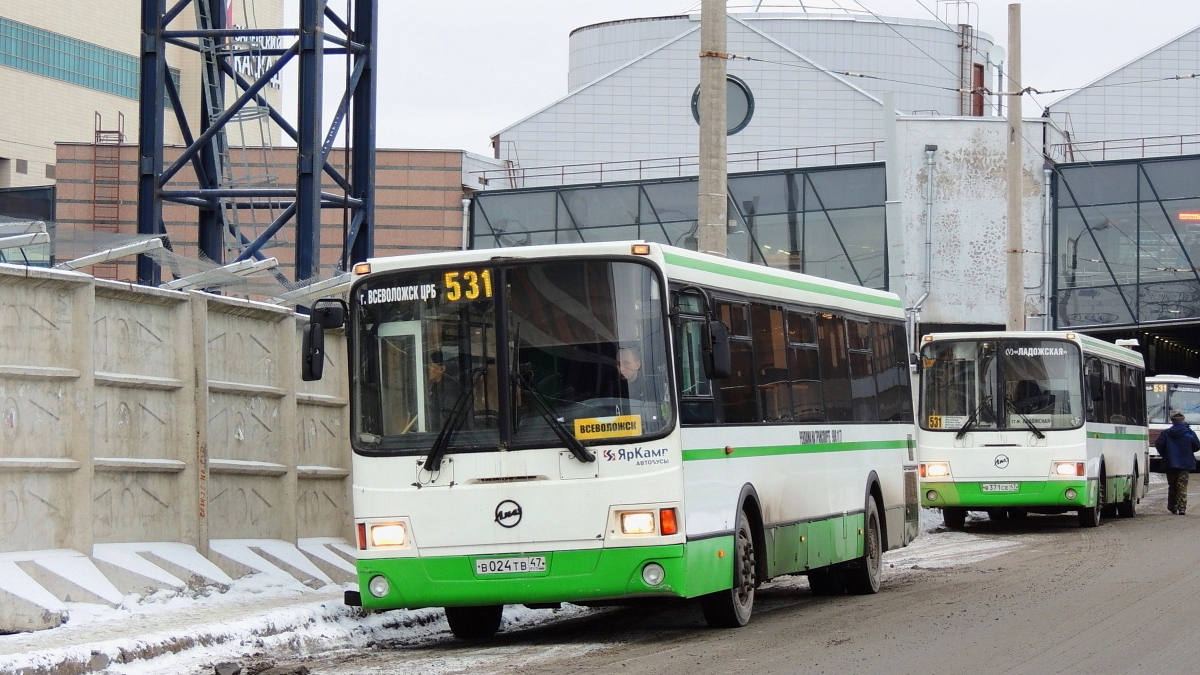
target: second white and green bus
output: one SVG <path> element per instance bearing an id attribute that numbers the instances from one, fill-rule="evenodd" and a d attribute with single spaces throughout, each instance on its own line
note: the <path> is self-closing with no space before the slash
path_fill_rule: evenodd
<path id="1" fill-rule="evenodd" d="M 503 605 L 607 604 L 697 597 L 710 625 L 737 627 L 749 621 L 757 586 L 774 576 L 804 574 L 815 593 L 875 593 L 881 585 L 883 551 L 907 544 L 919 531 L 918 488 L 903 308 L 893 294 L 654 244 L 623 242 L 520 247 L 374 259 L 356 266 L 348 310 L 353 510 L 357 532 L 359 588 L 346 601 L 373 610 L 445 606 L 450 628 L 459 637 L 485 637 L 500 629 Z M 306 378 L 320 361 L 320 325 L 339 325 L 341 318 L 317 305 L 307 353 Z"/>
<path id="2" fill-rule="evenodd" d="M 1172 424 L 1170 420 L 1172 413 L 1179 412 L 1183 414 L 1187 423 L 1191 425 L 1200 425 L 1200 378 L 1178 375 L 1164 374 L 1146 377 L 1147 420 L 1149 435 L 1148 441 L 1150 461 L 1157 464 L 1161 459 L 1155 445 L 1158 435 Z"/>
<path id="3" fill-rule="evenodd" d="M 917 433 L 923 507 L 941 509 L 947 528 L 962 529 L 969 511 L 986 512 L 991 519 L 1021 517 L 1031 512 L 1048 513 L 1077 512 L 1080 526 L 1095 527 L 1106 514 L 1132 517 L 1149 484 L 1143 358 L 1137 351 L 1073 332 L 980 332 L 924 335 L 919 356 L 920 392 Z"/>

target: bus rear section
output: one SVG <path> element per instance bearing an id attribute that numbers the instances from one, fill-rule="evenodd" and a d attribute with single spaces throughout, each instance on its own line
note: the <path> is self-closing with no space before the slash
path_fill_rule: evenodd
<path id="1" fill-rule="evenodd" d="M 941 509 L 948 528 L 962 529 L 969 511 L 984 511 L 993 519 L 1022 517 L 1031 512 L 1048 513 L 1077 512 L 1081 526 L 1097 526 L 1103 511 L 1133 516 L 1137 501 L 1144 495 L 1147 461 L 1141 447 L 1145 432 L 1135 411 L 1140 404 L 1140 357 L 1136 353 L 1071 333 L 1021 333 L 937 334 L 924 337 L 919 362 L 921 380 L 917 438 L 920 461 L 922 506 Z"/>

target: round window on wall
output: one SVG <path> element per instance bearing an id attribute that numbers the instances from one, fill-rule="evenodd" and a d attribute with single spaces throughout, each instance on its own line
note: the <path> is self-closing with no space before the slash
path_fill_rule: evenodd
<path id="1" fill-rule="evenodd" d="M 736 134 L 748 125 L 753 115 L 754 109 L 754 98 L 747 84 L 735 76 L 727 75 L 726 81 L 727 103 L 727 135 Z M 691 108 L 694 119 L 699 123 L 699 100 L 700 88 L 698 84 L 692 95 Z"/>

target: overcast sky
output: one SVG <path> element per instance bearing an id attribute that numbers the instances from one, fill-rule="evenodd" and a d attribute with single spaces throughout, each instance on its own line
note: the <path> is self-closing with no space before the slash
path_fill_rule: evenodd
<path id="1" fill-rule="evenodd" d="M 603 21 L 678 14 L 699 6 L 699 1 L 675 0 L 425 0 L 381 0 L 377 124 L 378 147 L 462 149 L 489 156 L 491 135 L 566 95 L 569 32 L 576 28 Z M 1043 90 L 1082 86 L 1200 24 L 1200 3 L 1196 0 L 1026 0 L 1021 3 L 1023 84 Z M 907 18 L 934 19 L 933 12 L 952 23 L 969 22 L 1007 48 L 1008 1 L 990 0 L 961 4 L 919 0 L 819 0 L 822 7 L 838 3 L 845 8 Z M 1035 99 L 1041 106 L 1055 101 L 1064 94 L 1052 94 Z M 326 66 L 327 81 L 339 72 L 332 60 Z M 1041 107 L 1026 103 L 1026 115 L 1037 115 Z M 329 0 L 330 7 L 344 8 L 343 0 Z M 782 5 L 790 0 L 770 0 L 769 4 Z M 1180 86 L 1198 86 L 1194 79 Z M 1199 62 L 1190 72 L 1200 72 Z"/>

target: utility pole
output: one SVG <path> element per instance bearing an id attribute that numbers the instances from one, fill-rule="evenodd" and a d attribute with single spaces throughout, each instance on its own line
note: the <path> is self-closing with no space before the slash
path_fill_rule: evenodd
<path id="1" fill-rule="evenodd" d="M 724 256 L 727 251 L 727 90 L 726 17 L 725 0 L 703 0 L 701 8 L 701 22 L 699 118 L 699 173 L 697 238 L 699 251 Z"/>
<path id="2" fill-rule="evenodd" d="M 1022 195 L 1022 101 L 1020 40 L 1021 40 L 1020 4 L 1009 4 L 1008 9 L 1008 39 L 1009 47 L 1008 75 L 1009 81 L 1003 88 L 1013 93 L 1009 101 L 1007 118 L 1009 130 L 1006 167 L 1007 189 L 1007 205 L 1006 312 L 1006 329 L 1011 331 L 1025 329 L 1023 250 Z"/>

